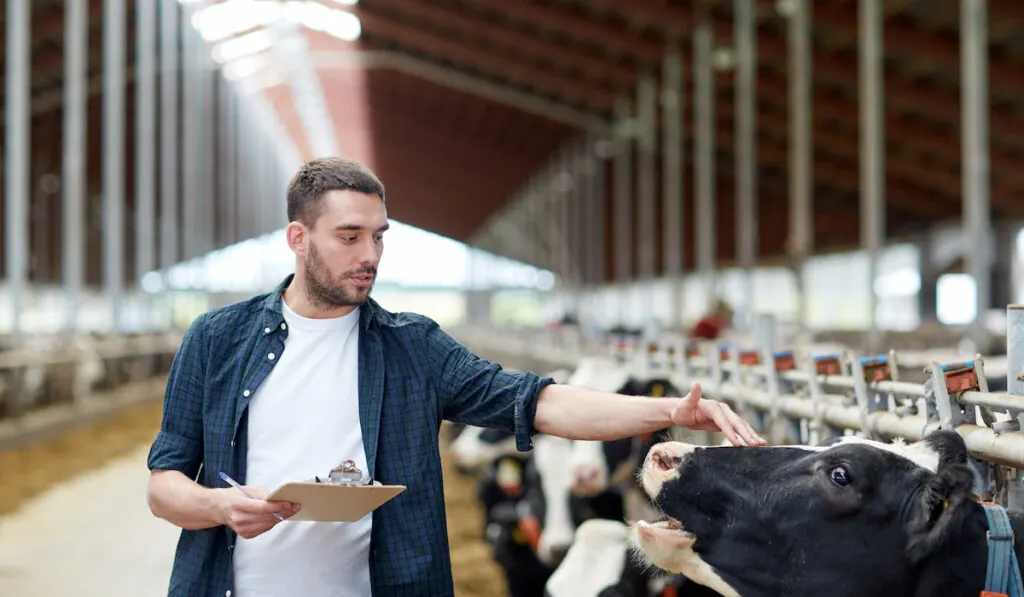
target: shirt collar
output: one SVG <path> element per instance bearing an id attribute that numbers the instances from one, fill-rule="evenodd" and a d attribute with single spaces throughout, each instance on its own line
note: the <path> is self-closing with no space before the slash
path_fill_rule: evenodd
<path id="1" fill-rule="evenodd" d="M 263 320 L 268 327 L 275 327 L 284 323 L 284 318 L 281 306 L 283 294 L 294 278 L 294 273 L 287 275 L 262 302 Z M 368 297 L 361 307 L 359 324 L 362 331 L 369 330 L 375 320 L 378 306 L 373 299 Z"/>

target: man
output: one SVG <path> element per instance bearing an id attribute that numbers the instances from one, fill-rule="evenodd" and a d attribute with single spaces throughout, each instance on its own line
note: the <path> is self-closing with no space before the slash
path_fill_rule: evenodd
<path id="1" fill-rule="evenodd" d="M 150 451 L 148 500 L 152 513 L 182 528 L 169 587 L 169 595 L 220 596 L 444 597 L 453 595 L 438 444 L 441 419 L 514 431 L 520 451 L 529 449 L 535 433 L 587 439 L 612 439 L 648 432 L 674 424 L 699 429 L 721 429 L 736 445 L 765 442 L 724 404 L 702 398 L 696 386 L 686 398 L 676 400 L 621 396 L 565 386 L 528 372 L 510 372 L 471 353 L 423 315 L 387 312 L 369 298 L 388 226 L 383 187 L 375 175 L 356 161 L 328 157 L 304 165 L 287 189 L 287 241 L 296 256 L 296 270 L 272 292 L 200 315 L 189 327 L 170 371 L 161 427 Z M 281 481 L 324 476 L 346 458 L 384 484 L 406 484 L 407 490 L 356 523 L 278 522 L 296 513 L 292 505 L 262 500 Z M 222 471 L 242 484 L 251 498 L 217 478 Z"/>

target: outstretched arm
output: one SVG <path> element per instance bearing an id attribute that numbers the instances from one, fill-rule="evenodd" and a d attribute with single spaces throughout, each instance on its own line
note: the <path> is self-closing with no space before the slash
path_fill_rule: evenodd
<path id="1" fill-rule="evenodd" d="M 622 395 L 566 385 L 550 385 L 542 389 L 539 395 L 534 423 L 537 432 L 573 439 L 596 440 L 610 440 L 653 432 L 671 426 L 678 426 L 700 430 L 721 431 L 733 445 L 762 445 L 766 443 L 747 422 L 741 418 L 725 403 L 701 397 L 701 387 L 695 383 L 684 398 L 654 398 Z"/>

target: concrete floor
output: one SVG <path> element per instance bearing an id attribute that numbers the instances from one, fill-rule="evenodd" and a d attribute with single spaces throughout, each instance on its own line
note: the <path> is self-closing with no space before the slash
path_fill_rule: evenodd
<path id="1" fill-rule="evenodd" d="M 16 514 L 0 519 L 0 597 L 62 596 L 105 597 L 165 595 L 179 529 L 152 516 L 146 503 L 145 490 L 148 473 L 146 465 L 147 444 L 95 471 L 72 478 L 41 495 Z"/>

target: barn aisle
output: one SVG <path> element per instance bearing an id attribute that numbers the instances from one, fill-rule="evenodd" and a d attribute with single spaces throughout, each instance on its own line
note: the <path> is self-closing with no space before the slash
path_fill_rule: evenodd
<path id="1" fill-rule="evenodd" d="M 89 597 L 166 596 L 167 584 L 179 529 L 150 515 L 145 496 L 149 442 L 159 422 L 160 404 L 153 404 L 87 429 L 80 429 L 25 449 L 0 453 L 0 566 L 0 592 L 1 596 L 70 595 Z M 456 597 L 506 597 L 501 575 L 482 539 L 481 514 L 473 480 L 457 475 L 446 457 L 443 462 Z"/>
<path id="2" fill-rule="evenodd" d="M 39 595 L 68 595 L 121 597 L 165 595 L 178 531 L 175 527 L 152 516 L 145 500 L 147 445 L 143 445 L 95 470 L 72 478 L 51 488 L 26 504 L 17 512 L 0 519 L 0 595 L 20 596 Z"/>

